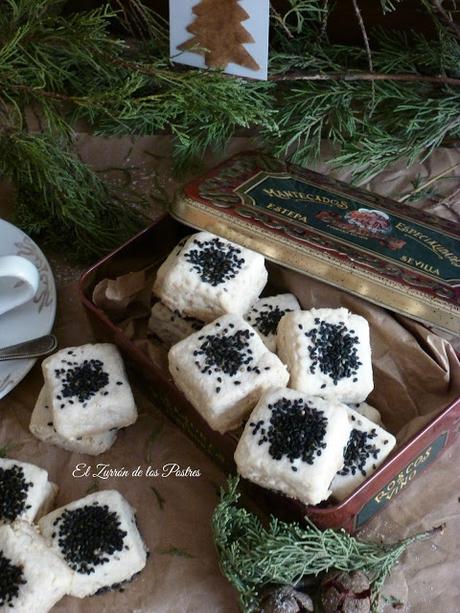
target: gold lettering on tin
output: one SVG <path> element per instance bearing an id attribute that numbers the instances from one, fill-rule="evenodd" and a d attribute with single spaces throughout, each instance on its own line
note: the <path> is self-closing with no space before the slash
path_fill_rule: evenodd
<path id="1" fill-rule="evenodd" d="M 398 222 L 395 227 L 409 237 L 421 243 L 429 249 L 440 259 L 446 259 L 455 267 L 460 267 L 460 257 L 451 251 L 444 245 L 418 229 L 402 222 Z"/>
<path id="2" fill-rule="evenodd" d="M 429 264 L 415 258 L 403 255 L 400 259 L 404 262 L 408 264 L 412 265 L 424 271 L 434 275 L 440 276 L 440 272 L 439 269 Z"/>
<path id="3" fill-rule="evenodd" d="M 284 207 L 275 204 L 270 202 L 266 208 L 276 213 L 293 219 L 297 221 L 300 221 L 306 224 L 308 223 L 308 219 L 305 215 Z"/>
<path id="4" fill-rule="evenodd" d="M 264 188 L 263 192 L 270 197 L 286 200 L 305 201 L 315 202 L 342 209 L 348 209 L 348 203 L 344 200 L 340 200 L 330 197 L 312 194 L 308 192 L 301 192 L 286 190 L 282 190 L 271 188 Z"/>
<path id="5" fill-rule="evenodd" d="M 389 482 L 374 498 L 375 502 L 379 505 L 385 499 L 390 500 L 405 487 L 408 483 L 414 479 L 417 473 L 417 467 L 426 462 L 431 454 L 432 448 L 431 446 L 421 454 L 414 460 L 407 465 L 404 470 L 399 473 L 396 478 Z"/>

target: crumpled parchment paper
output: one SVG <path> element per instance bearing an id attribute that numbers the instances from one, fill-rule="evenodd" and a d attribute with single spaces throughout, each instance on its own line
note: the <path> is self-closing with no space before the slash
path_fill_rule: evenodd
<path id="1" fill-rule="evenodd" d="M 120 433 L 113 449 L 98 459 L 72 454 L 37 441 L 28 431 L 30 414 L 43 381 L 39 362 L 18 387 L 0 402 L 0 447 L 7 445 L 10 457 L 37 463 L 49 471 L 51 479 L 61 487 L 56 504 L 64 504 L 96 489 L 116 488 L 137 508 L 140 529 L 152 553 L 145 571 L 122 593 L 111 593 L 82 600 L 66 597 L 53 610 L 58 613 L 234 613 L 238 610 L 236 594 L 219 571 L 211 535 L 210 518 L 217 500 L 216 487 L 226 476 L 148 401 L 140 393 L 136 394 L 140 415 L 138 423 Z M 460 445 L 456 445 L 401 493 L 384 511 L 370 522 L 361 533 L 362 537 L 390 542 L 443 522 L 448 523 L 444 536 L 414 546 L 405 554 L 387 582 L 384 593 L 395 603 L 403 602 L 402 608 L 395 609 L 389 600 L 384 611 L 416 611 L 420 613 L 454 613 L 460 610 L 460 476 Z M 395 404 L 386 398 L 401 399 L 400 405 L 415 419 L 425 420 L 439 399 L 445 399 L 458 392 L 458 379 L 449 375 L 455 363 L 451 349 L 434 335 L 428 335 L 423 342 L 427 377 L 422 387 L 428 391 L 416 398 L 406 393 L 404 384 L 394 389 L 389 384 L 383 395 L 374 399 L 381 407 L 391 429 L 405 435 L 403 424 Z M 142 168 L 140 183 L 155 174 L 165 192 L 171 195 L 178 185 L 170 173 L 170 145 L 165 137 L 137 139 L 105 139 L 82 135 L 79 142 L 80 155 L 101 169 L 131 164 Z M 63 281 L 78 277 L 79 271 L 64 265 L 57 255 L 51 259 L 61 285 L 56 330 L 61 347 L 94 340 L 74 284 L 64 286 Z M 411 182 L 419 176 L 423 182 L 460 162 L 460 152 L 441 148 L 429 161 L 408 171 L 403 164 L 384 173 L 366 187 L 396 198 L 412 190 Z M 404 365 L 406 384 L 420 386 L 407 356 L 413 343 L 420 341 L 420 326 L 394 319 L 400 364 Z M 385 312 L 373 306 L 375 357 L 382 365 L 382 381 L 395 381 L 394 362 L 385 360 L 385 339 L 380 338 L 379 323 Z M 158 477 L 94 477 L 98 463 L 130 472 L 137 467 L 159 469 Z M 426 200 L 419 206 L 456 221 L 460 219 L 460 201 L 442 203 Z M 184 470 L 188 466 L 201 472 L 201 477 L 161 476 L 164 464 L 177 464 Z M 459 181 L 460 171 L 458 167 L 449 173 L 458 177 L 442 181 L 441 188 L 451 193 Z M 254 147 L 245 139 L 234 139 L 227 155 Z M 292 273 L 296 290 L 306 302 L 310 289 Z M 6 215 L 11 210 L 4 198 L 0 203 L 0 213 Z M 358 312 L 362 306 L 349 297 L 348 307 Z M 85 469 L 78 464 L 91 465 L 89 477 L 79 476 Z M 137 281 L 141 286 L 145 279 L 134 278 L 132 292 L 136 293 Z M 163 207 L 158 202 L 151 205 L 155 216 Z M 209 166 L 219 161 L 210 156 L 204 163 Z M 335 175 L 348 181 L 349 172 L 342 172 Z M 314 294 L 320 299 L 320 290 L 316 288 Z M 116 283 L 110 290 L 116 294 Z"/>

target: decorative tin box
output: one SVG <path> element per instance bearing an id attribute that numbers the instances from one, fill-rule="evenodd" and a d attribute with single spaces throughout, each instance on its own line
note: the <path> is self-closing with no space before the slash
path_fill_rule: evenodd
<path id="1" fill-rule="evenodd" d="M 183 198 L 178 199 L 172 212 L 175 217 L 196 228 L 206 229 L 259 251 L 270 259 L 363 297 L 373 302 L 460 335 L 460 227 L 448 221 L 305 169 L 257 154 L 244 154 L 227 161 L 207 176 L 193 182 L 186 187 Z"/>
<path id="2" fill-rule="evenodd" d="M 445 221 L 320 175 L 291 166 L 255 153 L 232 158 L 206 176 L 189 184 L 171 212 L 187 225 L 166 216 L 101 261 L 83 275 L 80 283 L 82 300 L 90 315 L 98 337 L 116 343 L 139 376 L 144 389 L 189 436 L 228 471 L 234 471 L 233 455 L 237 440 L 236 433 L 219 434 L 211 429 L 173 384 L 165 359 L 151 360 L 92 301 L 93 288 L 101 280 L 159 264 L 182 237 L 190 233 L 190 226 L 208 230 L 263 253 L 272 263 L 271 272 L 275 277 L 283 267 L 296 270 L 401 313 L 458 334 L 460 317 L 460 229 Z M 306 514 L 321 527 L 343 527 L 351 531 L 360 527 L 391 500 L 458 438 L 460 427 L 460 386 L 448 402 L 415 432 L 406 437 L 384 464 L 342 503 L 308 507 L 299 502 L 255 486 L 249 486 L 259 503 L 283 518 L 299 520 Z"/>

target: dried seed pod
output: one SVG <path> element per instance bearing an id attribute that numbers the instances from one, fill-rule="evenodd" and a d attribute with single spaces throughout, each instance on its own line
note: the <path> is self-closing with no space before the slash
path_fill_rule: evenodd
<path id="1" fill-rule="evenodd" d="M 321 602 L 325 613 L 369 613 L 371 609 L 370 591 L 370 585 L 367 577 L 362 571 L 357 571 L 350 573 L 339 571 L 333 571 L 328 573 L 321 583 Z"/>
<path id="2" fill-rule="evenodd" d="M 313 612 L 314 608 L 312 600 L 308 595 L 289 586 L 273 589 L 266 594 L 265 598 L 263 598 L 260 613 L 306 613 Z"/>

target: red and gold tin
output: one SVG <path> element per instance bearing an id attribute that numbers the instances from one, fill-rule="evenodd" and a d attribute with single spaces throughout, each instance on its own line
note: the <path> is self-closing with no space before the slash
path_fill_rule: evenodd
<path id="1" fill-rule="evenodd" d="M 460 334 L 460 226 L 451 222 L 314 172 L 260 154 L 248 153 L 232 158 L 205 176 L 189 184 L 173 207 L 172 215 L 190 226 L 211 231 L 262 253 L 271 260 L 351 292 L 379 305 L 456 334 Z"/>
<path id="2" fill-rule="evenodd" d="M 90 315 L 98 338 L 116 343 L 137 374 L 144 389 L 179 427 L 228 472 L 235 472 L 233 454 L 238 440 L 234 433 L 220 434 L 212 430 L 174 385 L 165 362 L 153 363 L 92 301 L 92 290 L 100 280 L 161 263 L 175 245 L 192 227 L 211 231 L 262 253 L 273 262 L 322 280 L 380 305 L 456 334 L 460 331 L 460 228 L 438 218 L 314 173 L 254 153 L 237 156 L 187 186 L 171 212 L 175 219 L 167 215 L 98 263 L 83 275 L 80 284 L 82 300 Z M 349 497 L 340 504 L 309 506 L 255 486 L 249 486 L 255 498 L 267 509 L 285 519 L 301 520 L 307 514 L 319 527 L 342 527 L 350 531 L 357 529 L 388 504 L 448 447 L 457 440 L 460 430 L 460 398 L 446 406 L 440 406 L 439 411 L 429 422 L 407 440 Z"/>

